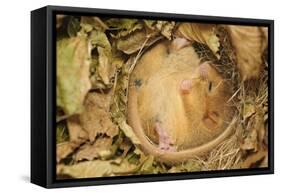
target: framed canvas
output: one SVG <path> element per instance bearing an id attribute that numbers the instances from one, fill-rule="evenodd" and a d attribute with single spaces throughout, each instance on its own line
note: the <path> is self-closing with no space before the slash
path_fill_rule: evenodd
<path id="1" fill-rule="evenodd" d="M 274 127 L 273 92 L 274 35 L 274 20 L 220 17 L 113 10 L 51 6 L 47 6 L 31 12 L 31 182 L 48 188 L 108 184 L 218 177 L 247 175 L 270 174 L 274 173 L 273 132 Z"/>

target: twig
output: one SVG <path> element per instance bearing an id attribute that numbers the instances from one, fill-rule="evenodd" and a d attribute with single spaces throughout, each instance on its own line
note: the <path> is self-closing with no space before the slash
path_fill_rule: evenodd
<path id="1" fill-rule="evenodd" d="M 241 86 L 240 86 L 235 93 L 231 96 L 227 102 L 228 103 L 236 96 L 241 89 Z"/>
<path id="2" fill-rule="evenodd" d="M 143 49 L 148 40 L 149 40 L 150 36 L 148 35 L 146 39 L 143 43 L 138 53 L 135 58 L 134 62 L 133 63 L 129 69 L 129 75 L 130 75 L 134 68 L 136 64 L 136 63 L 141 55 Z"/>

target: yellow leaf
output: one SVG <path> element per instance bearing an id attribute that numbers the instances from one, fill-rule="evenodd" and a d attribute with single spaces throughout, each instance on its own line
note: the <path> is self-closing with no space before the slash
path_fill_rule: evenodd
<path id="1" fill-rule="evenodd" d="M 98 62 L 97 71 L 96 73 L 98 74 L 105 85 L 109 85 L 110 84 L 110 80 L 114 75 L 116 68 L 112 63 L 112 54 L 111 45 L 105 33 L 100 31 L 95 31 L 94 29 L 91 34 L 90 39 L 93 46 L 93 49 L 97 49 L 98 55 Z"/>
<path id="2" fill-rule="evenodd" d="M 57 106 L 61 107 L 66 115 L 71 115 L 76 113 L 80 113 L 82 110 L 84 98 L 91 86 L 89 75 L 89 65 L 90 67 L 88 52 L 88 41 L 83 37 L 75 37 L 73 38 L 68 38 L 57 41 L 57 87 L 56 85 L 57 93 Z"/>
<path id="3" fill-rule="evenodd" d="M 72 165 L 57 165 L 57 174 L 69 175 L 70 176 L 74 178 L 88 178 L 95 177 L 112 176 L 124 173 L 129 173 L 135 171 L 136 166 L 132 164 L 128 163 L 128 161 L 127 160 L 123 160 L 120 164 L 116 163 L 115 160 L 108 160 L 104 161 L 100 160 L 93 160 L 95 161 L 90 161 L 82 162 Z"/>
<path id="4" fill-rule="evenodd" d="M 140 141 L 133 131 L 133 130 L 125 121 L 124 119 L 123 121 L 119 123 L 119 126 L 124 133 L 135 145 L 139 145 L 140 143 Z"/>
<path id="5" fill-rule="evenodd" d="M 110 149 L 112 142 L 112 138 L 106 137 L 99 137 L 101 138 L 97 138 L 93 144 L 87 142 L 82 146 L 79 149 L 75 155 L 75 156 L 74 160 L 77 161 L 88 160 L 92 160 L 100 157 L 105 158 L 103 157 L 111 155 Z"/>

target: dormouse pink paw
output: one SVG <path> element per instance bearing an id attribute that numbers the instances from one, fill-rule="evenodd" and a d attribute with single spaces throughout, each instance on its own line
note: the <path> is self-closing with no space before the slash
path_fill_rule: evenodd
<path id="1" fill-rule="evenodd" d="M 207 79 L 208 75 L 209 68 L 208 70 L 208 68 L 209 64 L 207 62 L 203 62 L 205 63 L 200 64 L 199 68 L 199 72 L 200 78 L 205 79 L 203 80 Z"/>
<path id="2" fill-rule="evenodd" d="M 187 94 L 190 93 L 190 92 L 192 88 L 192 80 L 188 79 L 184 79 L 180 84 L 180 89 L 183 94 Z"/>
<path id="3" fill-rule="evenodd" d="M 161 127 L 159 122 L 156 122 L 155 127 L 157 133 L 159 137 L 159 145 L 158 145 L 160 150 L 163 151 L 172 151 L 170 152 L 176 151 L 176 149 L 173 145 L 174 143 L 171 139 L 166 131 L 166 130 Z"/>

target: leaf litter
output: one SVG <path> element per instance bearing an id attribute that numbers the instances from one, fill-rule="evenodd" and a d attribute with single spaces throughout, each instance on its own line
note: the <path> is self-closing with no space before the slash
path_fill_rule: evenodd
<path id="1" fill-rule="evenodd" d="M 268 128 L 268 103 L 266 53 L 262 52 L 267 45 L 259 43 L 240 46 L 243 38 L 240 34 L 245 30 L 228 26 L 194 23 L 180 23 L 172 21 L 148 20 L 117 18 L 104 18 L 85 16 L 78 17 L 58 15 L 56 29 L 65 35 L 57 39 L 57 111 L 57 151 L 57 179 L 66 176 L 74 178 L 82 178 L 112 176 L 120 176 L 138 174 L 170 173 L 258 167 L 264 167 L 268 165 L 267 148 Z M 160 40 L 165 39 L 172 40 L 177 37 L 185 38 L 191 41 L 197 53 L 202 60 L 215 61 L 223 65 L 218 68 L 229 80 L 233 81 L 236 92 L 230 100 L 235 102 L 239 118 L 234 125 L 236 129 L 234 134 L 204 156 L 192 159 L 180 164 L 170 165 L 155 161 L 153 156 L 145 155 L 138 147 L 141 143 L 128 123 L 126 117 L 127 113 L 128 91 L 130 74 L 141 55 Z M 245 62 L 264 64 L 259 77 L 255 82 L 245 79 L 245 72 L 242 67 Z M 250 36 L 254 39 L 264 39 L 268 36 L 266 29 L 251 29 Z M 255 57 L 250 51 L 257 51 Z M 240 67 L 236 68 L 238 62 Z M 254 76 L 248 73 L 249 77 Z"/>

